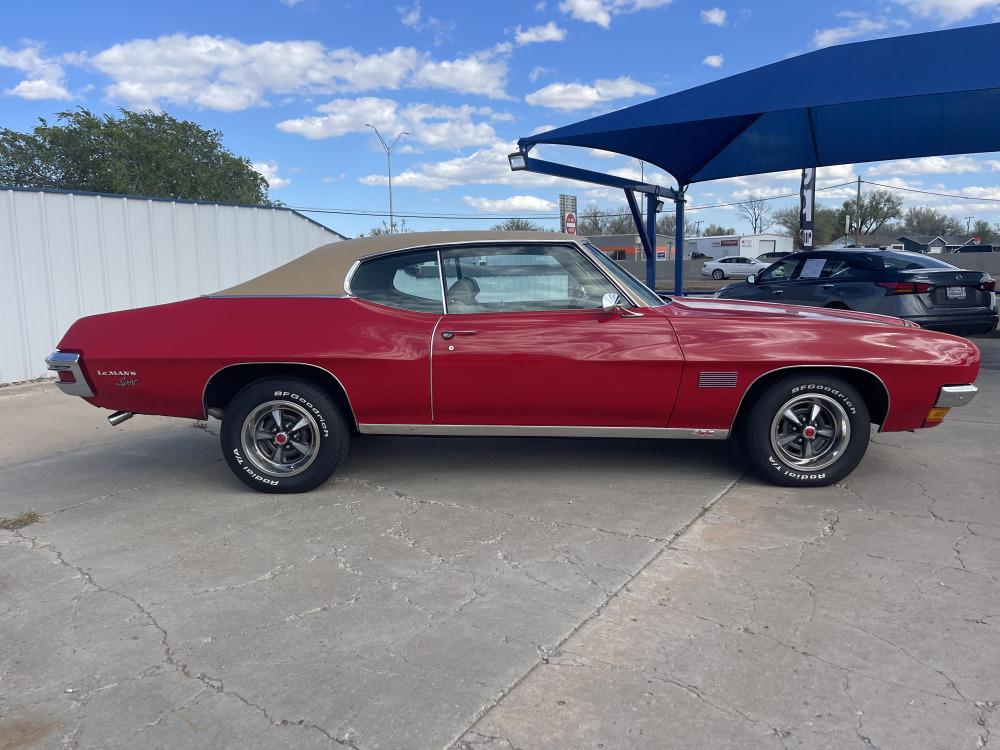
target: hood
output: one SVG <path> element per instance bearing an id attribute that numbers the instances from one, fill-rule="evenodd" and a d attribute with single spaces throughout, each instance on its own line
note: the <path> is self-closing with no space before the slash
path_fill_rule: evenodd
<path id="1" fill-rule="evenodd" d="M 806 319 L 845 323 L 865 323 L 918 328 L 916 324 L 895 317 L 877 314 L 825 308 L 791 305 L 776 303 L 726 299 L 686 297 L 681 299 L 673 298 L 673 304 L 678 305 L 683 311 L 695 314 L 702 313 L 710 316 L 756 318 L 765 324 L 767 320 L 783 319 Z"/>

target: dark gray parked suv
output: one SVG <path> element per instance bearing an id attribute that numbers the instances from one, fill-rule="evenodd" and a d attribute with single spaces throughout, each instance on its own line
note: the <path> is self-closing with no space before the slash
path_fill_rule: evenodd
<path id="1" fill-rule="evenodd" d="M 908 319 L 926 328 L 953 333 L 986 333 L 997 327 L 998 315 L 994 279 L 985 272 L 964 270 L 935 258 L 915 253 L 859 248 L 853 249 L 812 251 L 792 253 L 745 282 L 727 286 L 714 295 L 720 298 L 764 301 L 873 312 Z"/>

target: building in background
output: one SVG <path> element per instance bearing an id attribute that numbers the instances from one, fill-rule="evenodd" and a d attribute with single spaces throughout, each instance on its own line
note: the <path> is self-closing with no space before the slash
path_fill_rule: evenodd
<path id="1" fill-rule="evenodd" d="M 639 234 L 628 234 L 594 235 L 586 238 L 596 247 L 615 260 L 626 261 L 644 262 L 645 258 Z M 673 259 L 674 238 L 663 234 L 657 234 L 657 260 Z"/>
<path id="2" fill-rule="evenodd" d="M 794 251 L 794 240 L 790 235 L 770 234 L 758 234 L 754 235 L 732 235 L 693 237 L 685 238 L 686 249 L 690 258 L 695 252 L 701 257 L 716 259 L 729 256 L 739 256 L 756 258 L 777 253 L 790 253 Z"/>
<path id="3" fill-rule="evenodd" d="M 942 253 L 955 251 L 959 248 L 973 244 L 973 239 L 969 237 L 925 235 L 910 234 L 896 238 L 905 250 L 913 252 L 930 253 Z"/>
<path id="4" fill-rule="evenodd" d="M 229 205 L 175 200 L 49 190 L 0 188 L 0 373 L 0 383 L 30 379 L 46 374 L 44 361 L 73 321 L 86 315 L 180 300 L 223 289 L 265 272 L 323 244 L 345 239 L 342 235 L 291 209 Z"/>

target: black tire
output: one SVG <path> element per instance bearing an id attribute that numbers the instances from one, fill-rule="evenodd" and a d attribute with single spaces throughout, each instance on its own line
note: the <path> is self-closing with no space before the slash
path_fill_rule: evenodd
<path id="1" fill-rule="evenodd" d="M 221 440 L 224 456 L 232 472 L 248 486 L 259 491 L 273 494 L 306 492 L 325 482 L 346 456 L 349 442 L 349 430 L 340 409 L 325 390 L 305 380 L 279 377 L 258 380 L 241 389 L 226 408 L 222 423 Z M 261 437 L 270 432 L 273 438 Z"/>
<path id="2" fill-rule="evenodd" d="M 716 269 L 712 271 L 712 278 L 716 280 L 721 280 L 725 278 L 724 272 L 720 269 Z"/>
<path id="3" fill-rule="evenodd" d="M 759 475 L 767 481 L 780 486 L 826 486 L 839 481 L 852 472 L 864 455 L 870 439 L 870 415 L 865 401 L 854 387 L 835 376 L 797 374 L 783 378 L 759 394 L 738 426 L 738 437 L 743 451 Z M 789 412 L 799 423 L 784 415 Z"/>

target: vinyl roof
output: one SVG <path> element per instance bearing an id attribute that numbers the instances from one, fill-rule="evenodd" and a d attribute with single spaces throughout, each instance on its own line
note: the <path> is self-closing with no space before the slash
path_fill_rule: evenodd
<path id="1" fill-rule="evenodd" d="M 359 258 L 381 253 L 447 245 L 456 243 L 525 242 L 557 241 L 562 243 L 581 241 L 578 236 L 545 232 L 470 231 L 404 233 L 367 237 L 327 244 L 260 276 L 209 296 L 312 295 L 344 295 L 344 282 L 349 270 Z"/>

